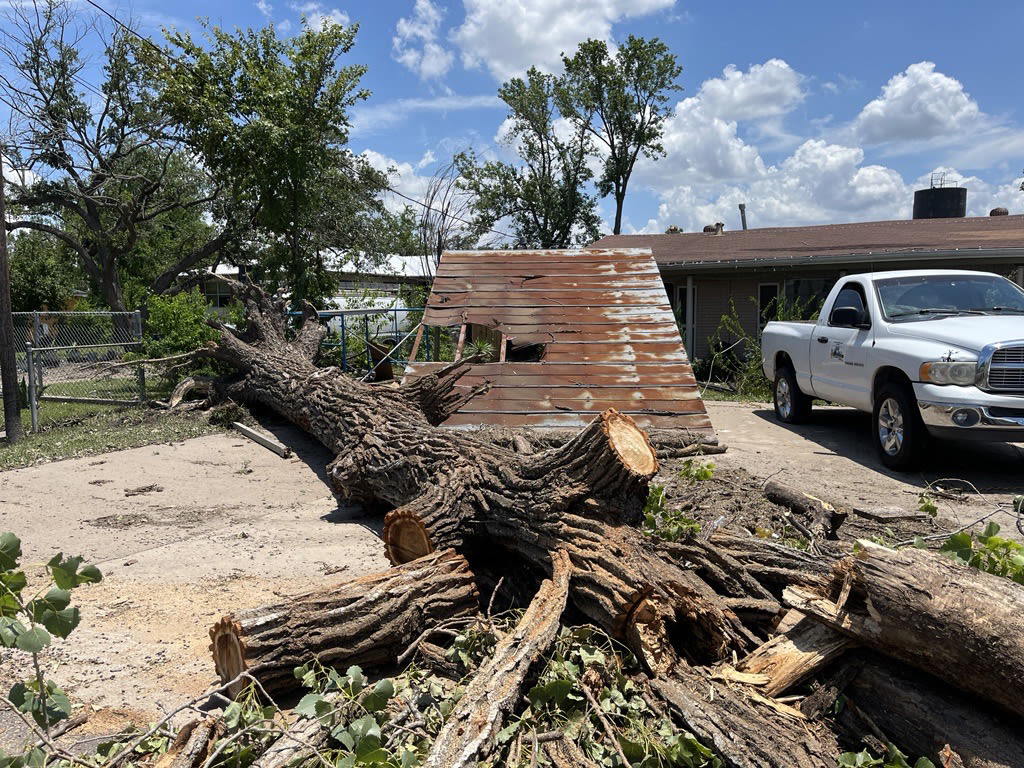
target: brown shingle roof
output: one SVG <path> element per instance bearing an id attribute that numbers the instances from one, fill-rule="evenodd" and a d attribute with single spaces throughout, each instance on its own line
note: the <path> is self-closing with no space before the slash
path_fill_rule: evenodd
<path id="1" fill-rule="evenodd" d="M 659 265 L 686 264 L 736 263 L 770 260 L 803 260 L 826 257 L 857 256 L 963 250 L 1024 249 L 1024 215 L 1010 216 L 906 220 L 726 231 L 723 235 L 696 233 L 606 236 L 594 243 L 592 247 L 611 248 L 651 248 Z"/>

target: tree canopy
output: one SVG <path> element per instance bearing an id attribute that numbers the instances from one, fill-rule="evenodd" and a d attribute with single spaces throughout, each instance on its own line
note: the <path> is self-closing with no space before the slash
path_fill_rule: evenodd
<path id="1" fill-rule="evenodd" d="M 463 153 L 456 159 L 463 186 L 473 194 L 473 211 L 482 227 L 489 228 L 502 219 L 509 220 L 519 248 L 563 248 L 591 242 L 598 236 L 599 221 L 594 197 L 586 193 L 585 185 L 593 176 L 587 162 L 594 150 L 586 128 L 560 123 L 555 101 L 557 82 L 554 76 L 531 67 L 524 78 L 513 78 L 501 86 L 498 94 L 509 107 L 506 142 L 519 156 L 521 165 L 495 160 L 479 165 L 474 152 Z"/>
<path id="2" fill-rule="evenodd" d="M 160 105 L 179 128 L 184 144 L 202 163 L 222 192 L 219 204 L 226 220 L 251 220 L 250 249 L 264 267 L 266 282 L 271 289 L 287 287 L 295 298 L 322 302 L 336 288 L 331 270 L 344 260 L 364 260 L 385 251 L 394 222 L 380 200 L 388 178 L 347 148 L 350 108 L 370 94 L 358 85 L 367 68 L 339 62 L 353 47 L 358 25 L 345 26 L 327 20 L 317 28 L 306 24 L 297 36 L 283 40 L 272 27 L 228 32 L 207 24 L 205 44 L 195 41 L 188 33 L 168 32 L 169 56 L 150 56 L 160 87 Z"/>
<path id="3" fill-rule="evenodd" d="M 229 237 L 227 232 L 200 225 L 208 216 L 217 189 L 181 153 L 181 145 L 167 116 L 157 106 L 152 82 L 139 61 L 131 35 L 121 28 L 106 31 L 77 17 L 70 4 L 59 0 L 47 0 L 32 5 L 12 4 L 7 7 L 7 30 L 0 43 L 0 57 L 8 71 L 0 81 L 0 95 L 10 110 L 12 126 L 6 143 L 11 165 L 21 171 L 9 179 L 13 220 L 6 223 L 8 230 L 27 229 L 48 233 L 69 248 L 104 300 L 114 310 L 127 310 L 126 283 L 130 275 L 141 289 L 158 293 L 167 289 L 181 273 L 208 262 Z M 104 79 L 98 89 L 81 76 L 85 66 L 78 49 L 85 35 L 98 29 L 105 42 Z M 159 265 L 149 259 L 157 246 L 146 247 L 147 238 L 156 234 L 160 242 Z"/>
<path id="4" fill-rule="evenodd" d="M 640 155 L 655 159 L 665 154 L 661 141 L 670 93 L 682 89 L 676 82 L 682 70 L 666 45 L 657 38 L 646 39 L 631 35 L 613 52 L 605 41 L 592 39 L 582 42 L 573 56 L 563 55 L 564 74 L 558 81 L 556 100 L 560 113 L 578 129 L 593 137 L 602 149 L 604 168 L 596 183 L 601 196 L 613 195 L 616 206 L 613 234 L 621 233 L 622 213 L 627 188 L 635 163 Z"/>

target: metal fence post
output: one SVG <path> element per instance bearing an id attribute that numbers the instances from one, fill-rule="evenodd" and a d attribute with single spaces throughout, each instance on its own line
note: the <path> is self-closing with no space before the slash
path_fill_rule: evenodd
<path id="1" fill-rule="evenodd" d="M 347 346 L 346 342 L 347 340 L 346 315 L 342 314 L 340 317 L 341 321 L 341 368 L 343 372 L 347 372 Z"/>
<path id="2" fill-rule="evenodd" d="M 144 364 L 140 363 L 137 371 L 139 394 L 139 402 L 143 404 L 146 400 L 146 386 L 145 369 Z M 139 342 L 141 350 L 142 332 L 142 325 L 141 310 L 136 310 L 134 314 L 136 339 Z"/>
<path id="3" fill-rule="evenodd" d="M 26 342 L 26 364 L 28 380 L 28 396 L 31 420 L 31 431 L 34 433 L 38 432 L 38 419 L 37 390 L 35 380 L 35 367 L 32 343 Z"/>
<path id="4" fill-rule="evenodd" d="M 366 362 L 368 370 L 372 370 L 373 366 L 370 348 L 370 340 L 368 320 L 368 315 L 363 315 L 364 323 L 364 338 Z"/>
<path id="5" fill-rule="evenodd" d="M 38 347 L 40 345 L 41 335 L 41 325 L 39 319 L 39 313 L 33 310 L 32 315 L 33 321 L 32 344 Z"/>

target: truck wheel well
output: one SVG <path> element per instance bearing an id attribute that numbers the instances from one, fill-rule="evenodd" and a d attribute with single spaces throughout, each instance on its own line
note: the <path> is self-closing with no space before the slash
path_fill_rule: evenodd
<path id="1" fill-rule="evenodd" d="M 781 351 L 776 355 L 775 362 L 775 372 L 785 367 L 795 368 L 789 355 L 785 351 Z"/>
<path id="2" fill-rule="evenodd" d="M 874 402 L 877 392 L 885 385 L 891 383 L 897 383 L 910 388 L 912 384 L 909 378 L 903 371 L 898 368 L 892 367 L 882 367 L 875 374 L 872 386 L 872 402 Z"/>

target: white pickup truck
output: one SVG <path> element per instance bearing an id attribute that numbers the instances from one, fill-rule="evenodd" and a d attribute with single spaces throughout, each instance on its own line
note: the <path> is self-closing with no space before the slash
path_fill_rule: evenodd
<path id="1" fill-rule="evenodd" d="M 872 414 L 873 441 L 885 466 L 903 471 L 916 465 L 928 436 L 1008 442 L 1024 442 L 1024 289 L 996 274 L 965 271 L 913 270 L 852 275 L 839 279 L 826 300 L 817 322 L 768 322 L 762 334 L 762 367 L 773 386 L 776 416 L 786 424 L 808 420 L 813 398 L 850 406 Z"/>

